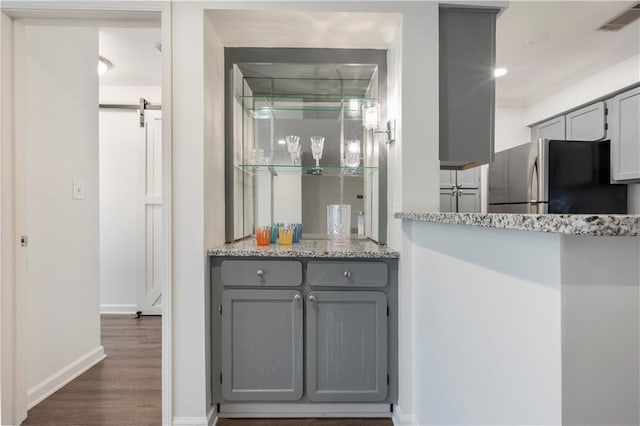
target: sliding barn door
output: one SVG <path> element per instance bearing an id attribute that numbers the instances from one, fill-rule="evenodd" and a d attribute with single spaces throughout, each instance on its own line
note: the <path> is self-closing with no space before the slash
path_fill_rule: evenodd
<path id="1" fill-rule="evenodd" d="M 145 114 L 144 196 L 145 254 L 145 281 L 140 283 L 139 294 L 139 310 L 146 314 L 161 314 L 162 292 L 164 273 L 164 264 L 162 254 L 162 140 L 162 128 L 161 111 L 147 110 Z"/>

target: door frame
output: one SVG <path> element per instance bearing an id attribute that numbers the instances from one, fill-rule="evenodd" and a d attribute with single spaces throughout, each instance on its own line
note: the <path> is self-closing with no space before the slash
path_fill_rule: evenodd
<path id="1" fill-rule="evenodd" d="M 172 122 L 172 4 L 168 1 L 125 1 L 119 2 L 101 1 L 55 2 L 39 1 L 29 2 L 4 0 L 0 11 L 16 21 L 32 24 L 56 24 L 71 26 L 123 26 L 134 27 L 149 26 L 151 16 L 160 17 L 162 52 L 162 80 L 161 84 L 163 116 L 162 141 L 163 156 L 162 161 L 162 177 L 163 195 L 162 218 L 163 258 L 165 262 L 162 313 L 162 424 L 170 425 L 173 417 L 172 348 L 172 283 L 173 275 L 172 252 Z M 3 274 L 0 283 L 2 290 L 14 295 L 15 300 L 0 299 L 0 312 L 15 310 L 15 316 L 2 318 L 7 321 L 0 329 L 1 333 L 8 332 L 10 336 L 2 336 L 0 341 L 14 345 L 13 357 L 2 361 L 0 373 L 15 372 L 10 384 L 0 395 L 0 412 L 8 411 L 14 417 L 10 424 L 19 424 L 26 416 L 26 367 L 20 360 L 26 357 L 26 337 L 23 331 L 27 320 L 24 299 L 26 291 L 21 282 L 24 272 L 20 270 L 19 244 L 15 219 L 12 224 L 4 225 L 0 231 L 3 243 L 0 261 L 2 268 L 14 269 L 15 276 Z M 3 205 L 7 205 L 16 219 L 24 210 L 24 206 L 19 206 L 12 194 L 2 192 L 0 196 Z M 2 185 L 20 191 L 21 178 L 11 171 L 2 171 Z M 15 135 L 20 129 L 15 128 L 13 136 L 2 140 L 2 152 L 15 152 Z M 13 110 L 6 114 L 11 118 Z M 14 51 L 1 53 L 11 55 Z M 11 86 L 16 86 L 14 77 Z M 18 100 L 14 99 L 14 109 Z"/>

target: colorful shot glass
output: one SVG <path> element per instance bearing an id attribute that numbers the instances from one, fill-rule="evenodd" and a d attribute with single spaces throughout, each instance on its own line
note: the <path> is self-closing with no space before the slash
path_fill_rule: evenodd
<path id="1" fill-rule="evenodd" d="M 294 230 L 293 237 L 293 244 L 300 243 L 302 236 L 303 229 L 303 225 L 299 223 L 298 224 L 294 224 L 290 225 L 292 226 Z"/>
<path id="2" fill-rule="evenodd" d="M 268 246 L 270 243 L 271 231 L 271 227 L 269 226 L 264 226 L 256 228 L 256 242 L 258 246 Z"/>
<path id="3" fill-rule="evenodd" d="M 294 228 L 289 226 L 287 227 L 283 227 L 279 228 L 279 244 L 282 245 L 291 245 L 293 241 Z"/>
<path id="4" fill-rule="evenodd" d="M 280 223 L 274 223 L 271 228 L 271 232 L 270 241 L 271 243 L 275 243 L 278 241 L 279 235 L 279 229 L 284 225 Z"/>

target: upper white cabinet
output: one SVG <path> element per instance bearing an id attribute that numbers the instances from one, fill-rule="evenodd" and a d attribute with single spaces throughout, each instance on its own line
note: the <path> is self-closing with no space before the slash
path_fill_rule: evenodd
<path id="1" fill-rule="evenodd" d="M 610 111 L 611 161 L 613 178 L 618 181 L 623 181 L 640 179 L 640 88 L 636 88 L 618 95 L 607 101 Z"/>
<path id="2" fill-rule="evenodd" d="M 532 140 L 541 139 L 557 139 L 564 140 L 566 135 L 565 129 L 566 125 L 566 121 L 565 116 L 559 116 L 536 125 L 531 128 Z"/>
<path id="3" fill-rule="evenodd" d="M 566 139 L 570 140 L 591 141 L 596 141 L 603 140 L 607 137 L 606 126 L 606 107 L 605 102 L 600 101 L 570 113 L 566 115 Z"/>

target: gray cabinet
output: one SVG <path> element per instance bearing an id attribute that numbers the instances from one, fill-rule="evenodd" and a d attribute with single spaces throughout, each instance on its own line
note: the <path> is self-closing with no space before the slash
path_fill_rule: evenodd
<path id="1" fill-rule="evenodd" d="M 470 213 L 481 212 L 481 203 L 480 190 L 476 189 L 459 189 L 457 195 L 457 212 L 464 213 Z"/>
<path id="2" fill-rule="evenodd" d="M 306 327 L 307 366 L 306 373 L 307 393 L 310 400 L 320 402 L 373 402 L 385 400 L 387 393 L 387 299 L 384 293 L 371 291 L 314 291 L 307 296 Z"/>
<path id="3" fill-rule="evenodd" d="M 570 140 L 591 141 L 596 141 L 603 140 L 607 137 L 606 126 L 606 108 L 605 103 L 601 101 L 592 104 L 578 110 L 572 112 L 566 115 L 566 139 Z"/>
<path id="4" fill-rule="evenodd" d="M 440 189 L 440 212 L 457 212 L 457 203 L 456 192 L 452 189 Z"/>
<path id="5" fill-rule="evenodd" d="M 250 406 L 254 403 L 283 404 L 285 411 L 298 404 L 327 403 L 377 403 L 394 404 L 397 400 L 397 326 L 397 305 L 398 261 L 390 258 L 305 258 L 211 256 L 211 314 L 210 342 L 211 402 L 235 407 Z"/>
<path id="6" fill-rule="evenodd" d="M 387 264 L 383 262 L 359 262 L 337 261 L 310 261 L 307 266 L 307 278 L 310 286 L 358 287 L 385 287 L 388 282 L 388 271 Z"/>
<path id="7" fill-rule="evenodd" d="M 610 112 L 611 158 L 613 179 L 620 181 L 627 181 L 640 179 L 640 87 L 618 95 L 608 101 Z"/>
<path id="8" fill-rule="evenodd" d="M 475 167 L 467 170 L 455 171 L 441 170 L 440 174 L 441 178 L 440 187 L 440 212 L 462 212 L 469 213 L 482 211 L 481 200 L 481 192 L 480 187 L 481 171 L 479 167 Z"/>
<path id="9" fill-rule="evenodd" d="M 531 132 L 532 136 L 532 140 L 541 139 L 558 139 L 562 140 L 566 139 L 566 121 L 565 116 L 560 116 L 538 124 L 532 127 Z"/>
<path id="10" fill-rule="evenodd" d="M 222 392 L 225 399 L 231 401 L 298 401 L 303 395 L 303 309 L 302 293 L 294 290 L 225 290 L 222 297 Z"/>
<path id="11" fill-rule="evenodd" d="M 440 6 L 439 15 L 439 109 L 440 159 L 443 167 L 461 168 L 465 164 L 477 163 L 482 164 L 492 162 L 494 147 L 494 127 L 495 83 L 493 75 L 495 64 L 495 38 L 497 10 L 480 8 L 461 8 Z"/>

